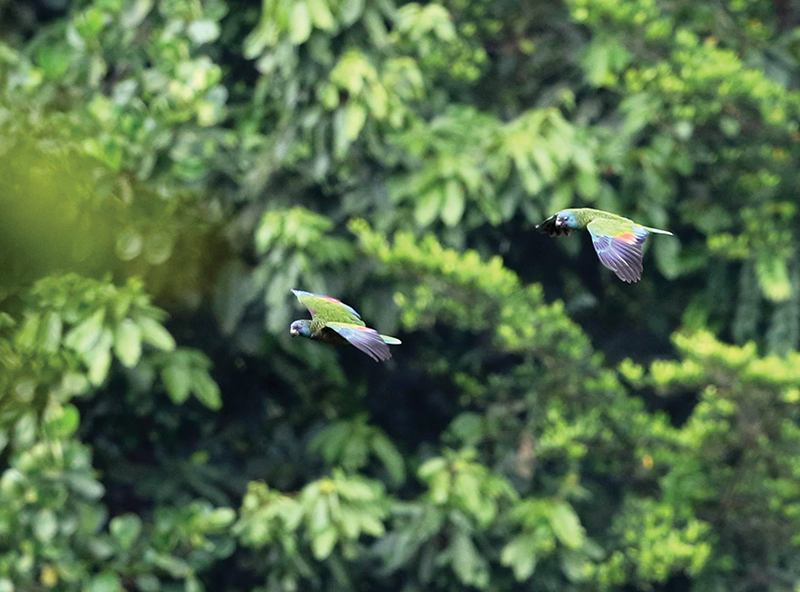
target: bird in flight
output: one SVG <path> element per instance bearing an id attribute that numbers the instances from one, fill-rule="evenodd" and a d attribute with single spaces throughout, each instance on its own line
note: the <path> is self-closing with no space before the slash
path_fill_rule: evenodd
<path id="1" fill-rule="evenodd" d="M 588 208 L 573 208 L 563 210 L 551 216 L 538 225 L 536 229 L 554 236 L 568 235 L 570 231 L 587 229 L 591 236 L 594 248 L 602 264 L 613 271 L 624 282 L 632 283 L 640 280 L 643 269 L 642 261 L 643 255 L 642 246 L 650 233 L 674 235 L 668 231 L 647 227 L 636 223 L 629 219 L 605 211 Z"/>
<path id="2" fill-rule="evenodd" d="M 293 293 L 298 299 L 311 313 L 312 319 L 295 320 L 290 327 L 290 335 L 303 337 L 329 344 L 340 344 L 349 343 L 368 355 L 376 361 L 386 361 L 392 357 L 388 345 L 400 345 L 401 341 L 396 338 L 380 334 L 375 330 L 366 326 L 358 313 L 351 307 L 334 298 L 293 289 Z"/>

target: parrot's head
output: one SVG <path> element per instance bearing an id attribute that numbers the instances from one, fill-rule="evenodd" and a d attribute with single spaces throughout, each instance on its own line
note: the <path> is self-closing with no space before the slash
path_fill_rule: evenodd
<path id="1" fill-rule="evenodd" d="M 556 215 L 555 226 L 558 228 L 565 228 L 575 230 L 581 229 L 576 217 L 574 213 L 567 210 L 560 211 Z"/>
<path id="2" fill-rule="evenodd" d="M 290 335 L 293 337 L 300 335 L 305 337 L 309 337 L 311 332 L 308 320 L 296 320 L 291 324 L 290 329 Z"/>

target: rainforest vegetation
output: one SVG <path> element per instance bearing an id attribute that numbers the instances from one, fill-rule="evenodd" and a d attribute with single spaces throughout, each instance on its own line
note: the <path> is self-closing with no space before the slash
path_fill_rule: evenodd
<path id="1" fill-rule="evenodd" d="M 159 0 L 0 0 L 0 592 L 599 591 L 796 592 L 800 587 L 800 9 L 791 0 Z M 600 208 L 676 234 L 647 240 L 642 281 L 624 284 L 600 264 L 586 232 L 553 238 L 534 230 L 544 218 L 568 206 Z M 387 363 L 375 363 L 358 350 L 291 338 L 290 323 L 308 317 L 291 288 L 334 296 L 358 309 L 368 325 L 402 340 Z"/>

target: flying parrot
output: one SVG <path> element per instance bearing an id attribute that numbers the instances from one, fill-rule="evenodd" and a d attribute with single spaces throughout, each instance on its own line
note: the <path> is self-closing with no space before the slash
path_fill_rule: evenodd
<path id="1" fill-rule="evenodd" d="M 400 345 L 401 341 L 396 338 L 380 334 L 372 328 L 366 327 L 359 314 L 351 307 L 334 298 L 293 289 L 293 293 L 312 315 L 312 320 L 295 320 L 290 327 L 290 335 L 294 337 L 298 335 L 329 344 L 343 344 L 348 342 L 377 361 L 386 361 L 392 357 L 388 345 Z"/>
<path id="2" fill-rule="evenodd" d="M 636 223 L 629 219 L 604 211 L 587 208 L 573 208 L 560 211 L 542 222 L 536 228 L 553 236 L 569 235 L 570 231 L 587 229 L 591 236 L 594 247 L 602 264 L 613 271 L 622 280 L 629 283 L 638 282 L 641 278 L 643 267 L 642 263 L 643 255 L 642 246 L 650 233 L 674 235 L 668 231 L 647 227 Z"/>

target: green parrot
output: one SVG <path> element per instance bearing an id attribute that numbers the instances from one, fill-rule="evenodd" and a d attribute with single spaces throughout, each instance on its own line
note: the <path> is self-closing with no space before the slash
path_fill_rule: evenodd
<path id="1" fill-rule="evenodd" d="M 396 338 L 380 334 L 372 328 L 366 327 L 359 314 L 351 307 L 334 298 L 293 289 L 292 292 L 311 313 L 312 320 L 295 320 L 290 327 L 290 336 L 301 336 L 326 343 L 335 344 L 350 343 L 377 361 L 386 361 L 392 357 L 388 345 L 400 345 L 401 341 Z"/>
<path id="2" fill-rule="evenodd" d="M 572 208 L 560 211 L 542 222 L 535 228 L 552 236 L 568 235 L 570 231 L 587 229 L 591 236 L 594 247 L 602 264 L 613 271 L 622 280 L 629 283 L 638 282 L 641 278 L 643 268 L 642 261 L 643 257 L 642 246 L 650 233 L 674 235 L 668 231 L 647 227 L 636 223 L 629 219 L 604 211 L 588 208 Z"/>

